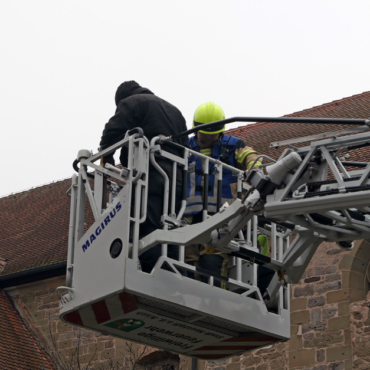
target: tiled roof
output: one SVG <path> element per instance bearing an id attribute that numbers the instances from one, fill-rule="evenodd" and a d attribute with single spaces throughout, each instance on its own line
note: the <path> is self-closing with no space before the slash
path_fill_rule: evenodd
<path id="1" fill-rule="evenodd" d="M 29 331 L 25 325 L 11 301 L 4 292 L 0 290 L 0 369 L 7 369 L 28 370 L 33 369 L 44 370 L 53 368 L 47 357 Z"/>
<path id="2" fill-rule="evenodd" d="M 19 193 L 0 198 L 0 258 L 7 260 L 7 264 L 0 276 L 6 275 L 25 270 L 33 269 L 40 266 L 49 265 L 66 260 L 67 250 L 70 198 L 65 195 L 71 184 L 71 180 L 64 180 Z"/>
<path id="3" fill-rule="evenodd" d="M 246 125 L 226 131 L 227 134 L 237 136 L 243 139 L 247 145 L 252 147 L 259 152 L 274 158 L 277 158 L 285 148 L 274 149 L 269 147 L 271 142 L 279 141 L 332 131 L 340 130 L 351 126 L 347 125 L 304 124 L 282 123 L 269 123 L 264 122 L 260 123 Z M 305 117 L 328 118 L 349 118 L 366 119 L 370 118 L 370 91 L 346 98 L 291 114 L 284 117 Z M 360 161 L 370 161 L 370 148 L 363 148 L 353 156 L 347 160 Z M 298 147 L 308 144 L 306 143 L 295 144 Z"/>
<path id="4" fill-rule="evenodd" d="M 70 185 L 70 180 L 64 180 L 34 189 L 0 198 L 0 258 L 8 260 L 4 270 L 0 276 L 8 275 L 16 272 L 30 270 L 37 267 L 50 265 L 67 260 L 67 247 L 70 198 L 66 196 L 66 192 Z M 276 141 L 341 129 L 344 125 L 323 125 L 275 123 L 258 123 L 244 126 L 227 131 L 230 134 L 243 138 L 245 142 L 259 152 L 277 158 L 283 149 L 272 149 L 268 146 L 271 142 Z M 370 92 L 364 93 L 291 114 L 286 117 L 370 118 Z M 359 150 L 350 160 L 359 161 L 363 160 L 370 161 L 370 147 Z M 301 147 L 304 142 L 296 145 Z"/>

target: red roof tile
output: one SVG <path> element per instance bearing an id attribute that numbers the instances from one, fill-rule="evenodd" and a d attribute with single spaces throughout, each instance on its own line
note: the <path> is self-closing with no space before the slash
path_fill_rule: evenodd
<path id="1" fill-rule="evenodd" d="M 67 247 L 70 198 L 66 196 L 66 192 L 70 185 L 70 180 L 64 180 L 34 189 L 0 198 L 0 258 L 8 260 L 4 270 L 0 275 L 1 276 L 42 266 L 50 265 L 67 260 Z M 277 158 L 283 150 L 268 147 L 271 142 L 342 129 L 346 125 L 300 124 L 276 123 L 256 123 L 229 130 L 227 133 L 243 138 L 246 143 L 261 153 Z M 364 93 L 291 114 L 286 117 L 363 118 L 370 118 L 370 92 Z M 364 148 L 354 154 L 349 160 L 362 161 L 370 161 L 370 148 Z M 296 145 L 303 146 L 304 142 Z"/>
<path id="2" fill-rule="evenodd" d="M 226 134 L 237 136 L 243 139 L 247 145 L 251 146 L 260 153 L 276 158 L 280 155 L 285 148 L 274 149 L 269 147 L 271 142 L 279 141 L 311 135 L 330 131 L 334 131 L 350 127 L 346 125 L 305 124 L 281 123 L 269 123 L 263 122 L 261 123 L 251 124 L 228 130 Z M 370 91 L 346 98 L 291 114 L 284 117 L 306 117 L 329 118 L 349 118 L 366 119 L 370 117 Z M 370 149 L 364 148 L 348 160 L 361 161 L 370 161 Z M 306 143 L 294 144 L 299 147 L 308 144 Z"/>
<path id="3" fill-rule="evenodd" d="M 70 180 L 65 180 L 50 184 L 19 193 L 0 198 L 0 257 L 8 261 L 0 276 L 7 275 L 16 272 L 31 269 L 40 266 L 52 264 L 66 260 L 70 198 L 66 196 L 66 192 L 70 185 Z"/>
<path id="4" fill-rule="evenodd" d="M 24 370 L 37 369 L 39 370 L 54 369 L 47 357 L 27 328 L 18 313 L 10 299 L 3 291 L 0 291 L 0 369 L 11 369 Z"/>

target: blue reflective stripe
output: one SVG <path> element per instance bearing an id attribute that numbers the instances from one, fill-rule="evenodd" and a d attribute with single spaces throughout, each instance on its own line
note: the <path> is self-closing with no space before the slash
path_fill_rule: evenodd
<path id="1" fill-rule="evenodd" d="M 196 205 L 201 205 L 204 203 L 202 202 L 192 202 L 194 203 L 189 203 L 188 202 L 187 207 L 190 207 Z"/>

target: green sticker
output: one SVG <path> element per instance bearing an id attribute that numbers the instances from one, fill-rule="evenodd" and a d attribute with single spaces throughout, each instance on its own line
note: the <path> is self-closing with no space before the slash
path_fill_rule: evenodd
<path id="1" fill-rule="evenodd" d="M 145 324 L 144 321 L 136 319 L 120 319 L 122 320 L 118 320 L 111 323 L 105 324 L 105 326 L 109 327 L 123 331 L 128 332 L 135 330 L 141 327 Z"/>

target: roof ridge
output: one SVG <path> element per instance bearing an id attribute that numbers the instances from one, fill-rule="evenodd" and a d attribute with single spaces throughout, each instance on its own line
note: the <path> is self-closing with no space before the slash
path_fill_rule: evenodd
<path id="1" fill-rule="evenodd" d="M 6 198 L 7 197 L 25 192 L 36 189 L 52 184 L 61 182 L 66 180 L 71 179 L 71 176 L 66 178 L 56 180 L 46 183 L 28 188 L 18 191 L 10 193 L 3 195 L 0 196 L 0 199 Z"/>
<path id="2" fill-rule="evenodd" d="M 325 107 L 327 107 L 336 103 L 345 101 L 353 98 L 357 98 L 366 94 L 370 94 L 370 91 L 365 91 L 365 92 L 346 97 L 345 97 L 341 99 L 333 100 L 332 102 L 326 103 L 309 108 L 299 111 L 298 111 L 278 117 L 291 117 L 300 113 L 301 113 L 314 109 Z M 243 126 L 241 126 L 225 131 L 229 134 L 235 132 L 235 130 L 239 131 L 240 130 L 245 130 L 249 128 L 251 129 L 254 128 L 259 125 L 263 125 L 271 123 L 272 122 L 257 122 L 253 123 L 250 123 Z"/>
<path id="3" fill-rule="evenodd" d="M 357 98 L 366 94 L 369 94 L 370 92 L 370 91 L 366 91 L 361 93 L 346 97 L 340 99 L 334 100 L 330 102 L 304 109 L 300 111 L 295 112 L 281 116 L 284 117 L 289 117 L 293 115 L 307 111 L 313 109 L 325 107 L 332 105 L 339 102 L 343 102 L 349 99 Z"/>

